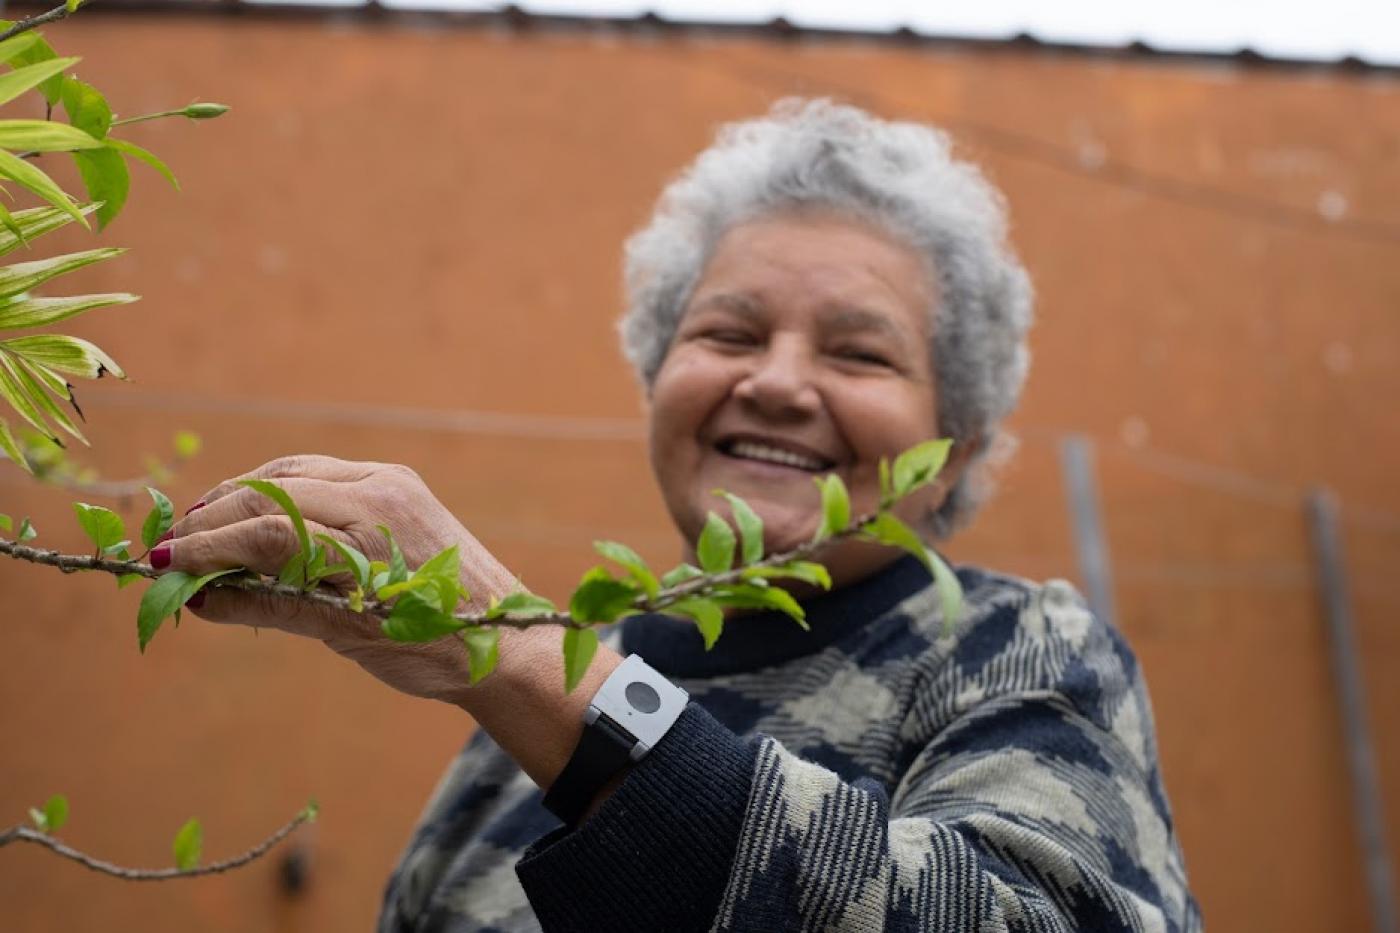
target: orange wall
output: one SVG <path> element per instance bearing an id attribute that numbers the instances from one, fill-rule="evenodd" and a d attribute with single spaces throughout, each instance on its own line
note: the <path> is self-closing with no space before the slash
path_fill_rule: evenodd
<path id="1" fill-rule="evenodd" d="M 1393 76 L 1089 58 L 1034 51 L 918 47 L 873 42 L 442 28 L 423 22 L 83 14 L 49 36 L 128 115 L 204 98 L 233 104 L 232 115 L 210 124 L 145 123 L 128 134 L 170 160 L 185 186 L 178 195 L 139 169 L 131 207 L 102 239 L 134 250 L 75 284 L 143 293 L 141 305 L 97 312 L 68 328 L 113 352 L 134 384 L 81 387 L 97 464 L 110 477 L 130 475 L 180 427 L 201 432 L 208 450 L 167 487 L 183 506 L 220 480 L 288 451 L 407 462 L 530 586 L 557 597 L 588 563 L 592 537 L 621 538 L 661 562 L 676 551 L 644 462 L 637 394 L 615 348 L 619 245 L 667 178 L 707 141 L 716 122 L 753 114 L 784 93 L 835 94 L 895 115 L 944 122 L 1005 190 L 1040 295 L 1033 373 L 1017 423 L 1026 441 L 997 501 L 952 553 L 1031 576 L 1076 575 L 1054 438 L 1070 429 L 1096 438 L 1121 620 L 1153 687 L 1164 768 L 1194 884 L 1212 929 L 1331 933 L 1367 922 L 1326 644 L 1297 490 L 1324 481 L 1353 509 L 1344 528 L 1391 838 L 1400 841 L 1400 641 L 1388 579 L 1400 549 L 1400 515 L 1397 304 L 1400 299 L 1400 84 Z M 0 852 L 0 903 L 12 930 L 348 930 L 370 925 L 386 875 L 439 771 L 472 726 L 457 712 L 396 696 L 313 644 L 190 622 L 136 654 L 135 591 L 26 566 L 0 566 L 1 813 L 7 821 L 56 790 L 70 795 L 72 844 L 127 864 L 165 865 L 172 831 L 191 814 L 204 818 L 210 859 L 243 849 L 316 795 L 324 819 L 297 841 L 310 860 L 310 887 L 297 899 L 278 893 L 279 854 L 231 876 L 154 886 L 121 884 L 27 847 Z M 1355 218 L 1391 224 L 1389 238 L 1254 214 L 1222 195 L 1195 202 L 1121 168 L 1312 213 L 1324 191 L 1340 192 Z M 0 467 L 0 511 L 32 514 L 50 545 L 80 548 L 66 493 L 38 489 Z M 1269 483 L 1248 494 L 1167 455 Z"/>

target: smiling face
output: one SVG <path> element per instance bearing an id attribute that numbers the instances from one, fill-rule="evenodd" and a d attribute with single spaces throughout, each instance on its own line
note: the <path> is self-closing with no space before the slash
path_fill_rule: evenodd
<path id="1" fill-rule="evenodd" d="M 820 496 L 812 477 L 835 471 L 851 491 L 854 515 L 875 509 L 879 495 L 878 462 L 933 436 L 938 402 L 928 353 L 929 313 L 936 296 L 920 257 L 898 240 L 864 224 L 827 214 L 789 213 L 755 220 L 732 228 L 720 239 L 693 292 L 651 392 L 650 451 L 653 468 L 669 511 L 686 541 L 694 543 L 709 510 L 728 513 L 713 491 L 719 487 L 746 499 L 764 521 L 767 550 L 786 550 L 811 538 L 819 524 Z M 845 543 L 823 558 L 839 582 L 857 578 L 897 556 L 892 550 Z M 948 469 L 944 480 L 901 504 L 900 514 L 912 519 L 940 502 L 957 469 Z"/>

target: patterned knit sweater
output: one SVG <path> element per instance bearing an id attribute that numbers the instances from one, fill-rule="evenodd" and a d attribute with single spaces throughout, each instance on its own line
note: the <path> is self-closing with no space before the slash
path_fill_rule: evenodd
<path id="1" fill-rule="evenodd" d="M 620 651 L 638 654 L 689 691 L 693 700 L 668 734 L 580 829 L 569 831 L 541 806 L 541 792 L 483 732 L 477 733 L 443 778 L 388 885 L 380 931 L 755 931 L 978 931 L 1200 931 L 1200 914 L 1189 890 L 1158 767 L 1151 710 L 1137 663 L 1121 636 L 1092 617 L 1068 583 L 1038 585 L 964 566 L 957 572 L 966 592 L 963 617 L 951 636 L 943 636 L 937 597 L 922 566 L 907 557 L 866 580 L 807 602 L 810 634 L 783 617 L 758 615 L 733 620 L 710 653 L 690 624 L 660 616 L 631 618 L 620 625 Z"/>

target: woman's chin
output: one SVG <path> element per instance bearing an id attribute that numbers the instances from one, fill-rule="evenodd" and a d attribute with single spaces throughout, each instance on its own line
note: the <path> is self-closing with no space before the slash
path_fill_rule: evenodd
<path id="1" fill-rule="evenodd" d="M 756 508 L 757 512 L 764 522 L 765 551 L 769 554 L 776 554 L 788 552 L 811 541 L 818 529 L 812 513 L 805 513 L 795 516 L 772 516 L 765 514 L 764 510 Z"/>

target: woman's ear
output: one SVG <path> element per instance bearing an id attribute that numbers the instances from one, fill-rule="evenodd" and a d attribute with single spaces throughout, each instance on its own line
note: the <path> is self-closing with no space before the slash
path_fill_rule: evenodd
<path id="1" fill-rule="evenodd" d="M 967 440 L 955 441 L 950 450 L 948 458 L 939 474 L 938 481 L 949 490 L 961 478 L 972 461 L 981 450 L 983 445 L 983 439 L 981 435 Z"/>

